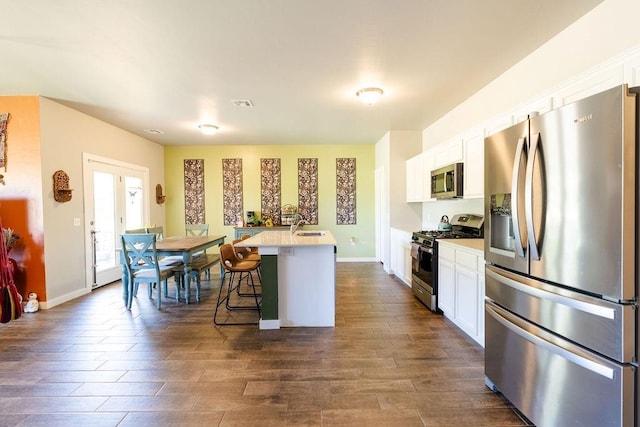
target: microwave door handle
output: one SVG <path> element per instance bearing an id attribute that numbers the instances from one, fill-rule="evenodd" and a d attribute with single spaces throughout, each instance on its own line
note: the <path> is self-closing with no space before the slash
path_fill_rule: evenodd
<path id="1" fill-rule="evenodd" d="M 518 256 L 523 257 L 525 256 L 523 243 L 521 235 L 519 214 L 518 209 L 518 199 L 519 185 L 518 180 L 520 172 L 520 164 L 526 142 L 526 138 L 519 138 L 517 144 L 512 175 L 511 204 L 511 211 L 513 220 L 512 223 L 514 233 L 515 245 L 515 249 Z"/>
<path id="2" fill-rule="evenodd" d="M 535 260 L 540 260 L 540 255 L 534 228 L 533 213 L 533 178 L 534 166 L 538 151 L 538 145 L 540 138 L 540 132 L 531 141 L 531 147 L 529 151 L 529 155 L 526 168 L 525 191 L 525 218 L 527 226 L 529 244 L 531 257 Z"/>

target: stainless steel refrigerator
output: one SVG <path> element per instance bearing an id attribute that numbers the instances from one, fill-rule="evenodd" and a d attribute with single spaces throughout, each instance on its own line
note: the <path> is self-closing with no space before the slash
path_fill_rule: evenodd
<path id="1" fill-rule="evenodd" d="M 485 139 L 485 255 L 486 263 L 485 340 L 485 372 L 487 386 L 500 392 L 537 426 L 638 426 L 638 309 L 638 159 L 638 109 L 637 90 L 622 85 L 540 115 L 533 115 L 529 119 Z"/>

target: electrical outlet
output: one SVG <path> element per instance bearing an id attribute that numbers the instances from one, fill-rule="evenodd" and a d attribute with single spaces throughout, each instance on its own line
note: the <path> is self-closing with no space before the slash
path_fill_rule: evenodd
<path id="1" fill-rule="evenodd" d="M 76 217 L 77 218 L 73 218 L 73 225 L 77 227 L 81 226 L 81 219 Z"/>

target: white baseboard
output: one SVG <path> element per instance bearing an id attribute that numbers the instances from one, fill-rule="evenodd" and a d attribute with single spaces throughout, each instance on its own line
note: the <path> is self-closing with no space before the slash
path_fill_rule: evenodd
<path id="1" fill-rule="evenodd" d="M 92 290 L 85 288 L 83 288 L 64 295 L 50 300 L 39 302 L 39 309 L 47 309 L 52 308 L 56 306 L 84 295 L 89 294 Z"/>
<path id="2" fill-rule="evenodd" d="M 280 323 L 279 319 L 270 320 L 266 320 L 260 319 L 259 324 L 259 329 L 261 330 L 274 329 L 280 329 Z"/>
<path id="3" fill-rule="evenodd" d="M 375 262 L 378 261 L 374 258 L 337 258 L 337 262 Z"/>

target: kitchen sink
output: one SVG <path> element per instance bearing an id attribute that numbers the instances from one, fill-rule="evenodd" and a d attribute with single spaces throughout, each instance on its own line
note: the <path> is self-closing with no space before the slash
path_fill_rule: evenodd
<path id="1" fill-rule="evenodd" d="M 323 236 L 326 234 L 325 231 L 299 231 L 295 233 L 298 236 Z"/>

